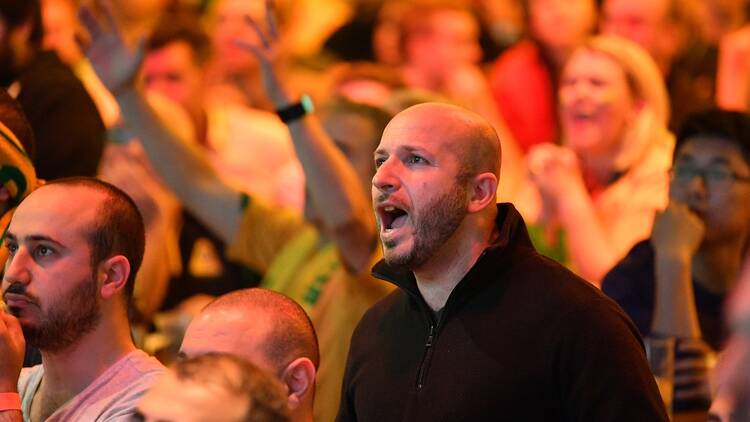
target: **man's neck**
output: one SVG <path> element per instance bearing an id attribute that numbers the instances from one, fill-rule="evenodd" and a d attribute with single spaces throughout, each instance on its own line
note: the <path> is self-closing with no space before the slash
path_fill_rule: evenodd
<path id="1" fill-rule="evenodd" d="M 290 421 L 295 422 L 314 422 L 313 413 L 313 407 L 311 403 L 306 405 L 302 405 L 296 409 L 292 411 L 290 417 Z"/>
<path id="2" fill-rule="evenodd" d="M 41 405 L 42 409 L 46 407 L 43 403 L 53 404 L 53 411 L 80 393 L 98 377 L 119 360 L 135 349 L 128 330 L 123 331 L 122 327 L 123 323 L 108 323 L 103 320 L 96 328 L 67 349 L 56 352 L 41 351 L 44 370 L 42 382 L 34 398 L 33 408 Z"/>
<path id="3" fill-rule="evenodd" d="M 743 249 L 746 239 L 742 238 L 729 242 L 721 242 L 720 244 L 703 247 L 695 254 L 692 260 L 692 272 L 693 276 L 698 283 L 707 290 L 714 293 L 727 293 L 735 284 L 739 275 L 742 264 L 743 254 Z"/>
<path id="4" fill-rule="evenodd" d="M 496 234 L 493 221 L 493 227 L 474 227 L 472 231 L 465 222 L 443 246 L 423 265 L 413 271 L 415 276 L 418 288 L 425 301 L 432 310 L 436 312 L 443 308 L 453 290 L 475 264 L 483 252 L 493 240 Z"/>

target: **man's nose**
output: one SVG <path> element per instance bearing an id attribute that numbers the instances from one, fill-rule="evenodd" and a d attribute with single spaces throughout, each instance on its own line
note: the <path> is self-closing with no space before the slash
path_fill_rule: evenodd
<path id="1" fill-rule="evenodd" d="M 5 264 L 5 268 L 3 278 L 3 283 L 17 283 L 28 284 L 31 279 L 29 269 L 29 265 L 31 261 L 31 257 L 25 248 L 21 248 L 19 247 L 14 254 L 9 256 Z"/>
<path id="2" fill-rule="evenodd" d="M 375 175 L 373 176 L 372 183 L 373 187 L 382 192 L 389 192 L 398 189 L 399 183 L 395 173 L 396 168 L 398 165 L 397 160 L 389 158 L 382 162 L 377 169 Z"/>

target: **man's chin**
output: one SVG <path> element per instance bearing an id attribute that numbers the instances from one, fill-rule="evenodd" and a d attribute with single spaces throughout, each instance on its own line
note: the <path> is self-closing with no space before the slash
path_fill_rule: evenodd
<path id="1" fill-rule="evenodd" d="M 383 256 L 385 261 L 388 265 L 407 268 L 407 269 L 411 269 L 414 263 L 415 257 L 412 249 L 407 249 L 402 246 L 392 245 L 390 248 L 388 245 L 384 245 L 384 252 Z"/>

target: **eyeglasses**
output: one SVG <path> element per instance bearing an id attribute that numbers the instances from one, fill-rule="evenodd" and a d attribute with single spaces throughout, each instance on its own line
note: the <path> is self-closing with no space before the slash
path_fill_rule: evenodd
<path id="1" fill-rule="evenodd" d="M 700 168 L 685 164 L 676 164 L 669 172 L 671 179 L 677 182 L 686 184 L 692 181 L 695 177 L 700 176 L 705 183 L 712 189 L 727 189 L 731 187 L 734 182 L 750 182 L 750 176 L 742 176 L 724 166 L 716 166 L 704 168 Z"/>

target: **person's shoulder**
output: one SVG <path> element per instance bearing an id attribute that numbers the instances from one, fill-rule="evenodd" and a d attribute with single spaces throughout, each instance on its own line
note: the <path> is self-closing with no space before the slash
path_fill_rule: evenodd
<path id="1" fill-rule="evenodd" d="M 617 263 L 604 277 L 602 283 L 602 291 L 609 297 L 617 298 L 628 294 L 628 292 L 637 291 L 652 288 L 654 277 L 654 251 L 649 239 L 646 239 L 637 243 L 620 262 Z"/>
<path id="2" fill-rule="evenodd" d="M 135 350 L 126 357 L 125 365 L 126 365 L 133 370 L 143 375 L 158 375 L 166 370 L 165 366 L 160 361 L 141 350 Z"/>
<path id="3" fill-rule="evenodd" d="M 600 291 L 590 283 L 556 261 L 535 252 L 526 255 L 525 259 L 518 260 L 509 276 L 512 283 L 518 289 L 527 290 L 549 305 L 555 304 L 560 305 L 576 306 L 602 296 Z"/>

